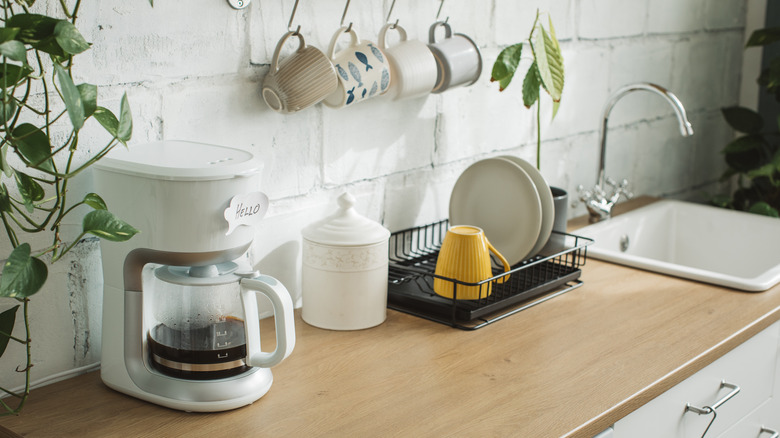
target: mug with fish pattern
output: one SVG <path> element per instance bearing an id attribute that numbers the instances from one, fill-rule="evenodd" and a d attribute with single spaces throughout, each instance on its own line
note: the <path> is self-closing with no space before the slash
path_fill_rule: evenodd
<path id="1" fill-rule="evenodd" d="M 390 68 L 385 54 L 373 43 L 369 41 L 361 41 L 354 30 L 345 26 L 338 29 L 331 39 L 327 53 L 337 72 L 339 84 L 335 91 L 325 98 L 323 104 L 333 108 L 340 108 L 353 105 L 357 103 L 383 94 L 388 90 L 391 80 Z M 336 43 L 345 32 L 351 36 L 350 45 L 336 53 Z"/>

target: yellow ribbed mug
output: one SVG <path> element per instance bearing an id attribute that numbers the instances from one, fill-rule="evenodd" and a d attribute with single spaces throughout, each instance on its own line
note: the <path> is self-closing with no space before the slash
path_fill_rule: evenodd
<path id="1" fill-rule="evenodd" d="M 491 266 L 490 252 L 496 255 L 502 263 L 505 272 L 510 270 L 510 266 L 506 259 L 490 244 L 482 229 L 472 226 L 461 225 L 452 227 L 447 231 L 438 256 L 435 272 L 436 276 L 433 284 L 435 293 L 446 298 L 453 298 L 465 300 L 474 300 L 484 298 L 492 294 L 492 281 L 478 285 L 463 285 L 439 277 L 444 277 L 466 283 L 478 283 L 493 277 Z M 510 275 L 506 275 L 494 281 L 502 284 Z"/>

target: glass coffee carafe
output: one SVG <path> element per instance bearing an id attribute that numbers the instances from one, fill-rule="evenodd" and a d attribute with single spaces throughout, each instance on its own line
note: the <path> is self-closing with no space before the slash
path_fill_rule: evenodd
<path id="1" fill-rule="evenodd" d="M 271 358 L 272 354 L 261 352 L 259 346 L 259 326 L 255 291 L 268 295 L 274 305 L 277 319 L 282 312 L 277 308 L 281 297 L 291 304 L 289 296 L 283 288 L 286 297 L 282 297 L 277 287 L 279 283 L 271 277 L 252 274 L 236 275 L 237 265 L 231 262 L 214 265 L 200 266 L 161 266 L 153 271 L 157 281 L 147 296 L 149 300 L 146 325 L 146 333 L 150 365 L 160 373 L 173 377 L 194 380 L 207 380 L 231 377 L 250 371 L 252 366 L 270 367 L 284 358 Z M 286 326 L 291 329 L 292 321 L 281 324 L 283 332 Z"/>

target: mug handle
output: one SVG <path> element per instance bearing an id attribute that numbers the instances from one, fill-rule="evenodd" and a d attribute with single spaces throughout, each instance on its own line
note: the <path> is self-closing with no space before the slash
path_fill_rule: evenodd
<path id="1" fill-rule="evenodd" d="M 289 31 L 281 38 L 276 47 L 272 58 L 271 69 L 274 73 L 278 72 L 279 68 L 278 63 L 281 50 L 288 38 L 293 35 L 297 36 L 299 40 L 299 46 L 297 50 L 300 50 L 306 47 L 305 41 L 303 35 L 296 31 Z"/>
<path id="2" fill-rule="evenodd" d="M 387 23 L 382 27 L 378 36 L 379 43 L 380 49 L 385 50 L 389 47 L 386 40 L 386 33 L 388 29 L 393 29 L 397 30 L 400 36 L 400 40 L 399 43 L 407 40 L 407 34 L 404 28 L 394 23 Z"/>
<path id="3" fill-rule="evenodd" d="M 272 277 L 265 275 L 260 275 L 254 278 L 244 278 L 240 280 L 242 305 L 245 313 L 245 330 L 247 355 L 246 360 L 247 366 L 268 368 L 277 364 L 289 356 L 295 345 L 295 331 L 293 313 L 293 304 L 289 292 L 279 281 Z M 260 345 L 259 317 L 257 308 L 256 293 L 261 293 L 267 296 L 273 304 L 276 336 L 276 349 L 272 352 L 262 352 Z"/>
<path id="4" fill-rule="evenodd" d="M 493 254 L 499 258 L 502 263 L 504 267 L 504 272 L 510 271 L 511 267 L 510 265 L 503 255 L 499 253 L 497 249 L 488 241 L 486 241 L 488 248 Z M 510 276 L 506 275 L 494 281 L 500 284 L 508 280 Z"/>
<path id="5" fill-rule="evenodd" d="M 433 23 L 429 29 L 429 44 L 436 44 L 436 31 L 438 26 L 443 26 L 445 30 L 445 39 L 452 38 L 452 30 L 450 24 L 446 22 L 438 21 Z"/>
<path id="6" fill-rule="evenodd" d="M 350 46 L 356 46 L 360 44 L 360 40 L 355 30 L 347 26 L 342 26 L 335 32 L 330 41 L 328 49 L 328 57 L 332 60 L 334 60 L 336 55 L 335 51 L 337 42 L 343 33 L 349 33 L 351 38 Z"/>

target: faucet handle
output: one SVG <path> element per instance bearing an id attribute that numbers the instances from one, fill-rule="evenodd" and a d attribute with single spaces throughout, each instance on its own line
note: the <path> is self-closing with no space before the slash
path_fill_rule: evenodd
<path id="1" fill-rule="evenodd" d="M 616 203 L 621 196 L 623 196 L 627 199 L 631 199 L 633 195 L 629 188 L 630 184 L 627 179 L 622 179 L 620 183 L 616 183 L 614 179 L 608 177 L 604 180 L 606 185 L 610 186 L 612 193 L 607 197 L 613 202 L 611 203 Z"/>
<path id="2" fill-rule="evenodd" d="M 623 179 L 620 183 L 617 188 L 617 192 L 622 194 L 628 199 L 629 199 L 633 198 L 634 194 L 633 193 L 630 189 L 630 184 L 628 180 L 627 179 Z"/>
<path id="3" fill-rule="evenodd" d="M 579 200 L 585 203 L 587 203 L 593 200 L 598 198 L 600 190 L 598 186 L 594 186 L 592 190 L 586 190 L 582 184 L 577 185 L 577 189 L 579 196 Z"/>

